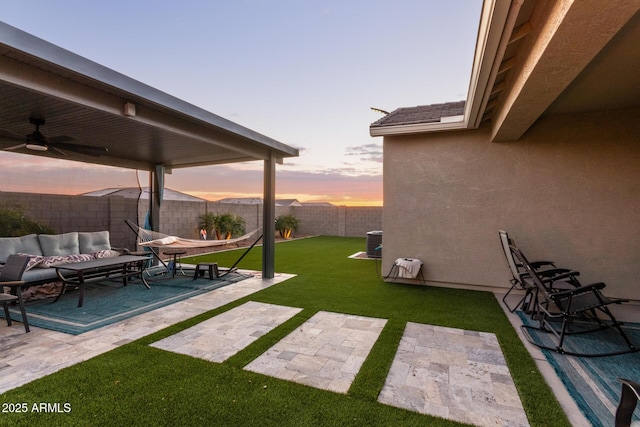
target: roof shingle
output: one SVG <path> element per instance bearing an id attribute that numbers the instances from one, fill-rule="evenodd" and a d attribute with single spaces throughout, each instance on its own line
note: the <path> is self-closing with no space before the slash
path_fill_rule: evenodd
<path id="1" fill-rule="evenodd" d="M 440 122 L 441 118 L 445 117 L 458 116 L 464 114 L 465 101 L 454 102 L 426 105 L 422 106 L 398 108 L 372 124 L 371 127 L 379 127 L 418 124 Z"/>

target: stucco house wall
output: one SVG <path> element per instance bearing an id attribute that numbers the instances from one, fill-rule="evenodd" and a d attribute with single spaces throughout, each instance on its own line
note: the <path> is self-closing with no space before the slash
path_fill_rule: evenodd
<path id="1" fill-rule="evenodd" d="M 547 259 L 580 271 L 583 282 L 604 281 L 607 285 L 607 295 L 640 300 L 640 110 L 621 110 L 602 113 L 543 116 L 517 142 L 490 142 L 491 130 L 487 127 L 471 130 L 384 137 L 384 249 L 383 268 L 386 273 L 398 257 L 411 257 L 423 260 L 425 277 L 431 285 L 483 289 L 508 288 L 510 276 L 497 234 L 499 229 L 507 230 L 530 259 Z"/>

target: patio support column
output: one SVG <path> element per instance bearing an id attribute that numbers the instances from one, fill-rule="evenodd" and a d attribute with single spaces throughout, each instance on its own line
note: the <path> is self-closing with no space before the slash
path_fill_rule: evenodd
<path id="1" fill-rule="evenodd" d="M 150 188 L 149 209 L 151 230 L 159 231 L 160 221 L 160 207 L 162 202 L 164 186 L 164 176 L 165 170 L 164 165 L 156 165 L 155 169 L 150 171 L 150 182 L 149 184 Z"/>
<path id="2" fill-rule="evenodd" d="M 276 158 L 273 152 L 269 152 L 269 158 L 264 160 L 264 167 L 263 224 L 263 244 L 262 267 L 262 273 L 263 279 L 270 279 L 274 278 L 275 268 L 275 178 Z"/>

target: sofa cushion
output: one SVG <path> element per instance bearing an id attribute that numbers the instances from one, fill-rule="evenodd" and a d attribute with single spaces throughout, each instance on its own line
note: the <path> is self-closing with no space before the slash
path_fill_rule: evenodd
<path id="1" fill-rule="evenodd" d="M 96 259 L 111 258 L 117 257 L 121 255 L 121 253 L 115 250 L 101 250 L 92 254 Z"/>
<path id="2" fill-rule="evenodd" d="M 86 254 L 92 254 L 99 251 L 107 250 L 111 250 L 109 231 L 101 231 L 97 232 L 78 232 L 79 249 L 79 253 Z"/>
<path id="3" fill-rule="evenodd" d="M 34 282 L 44 283 L 59 280 L 55 268 L 35 268 L 28 271 L 25 271 L 22 277 L 23 282 L 24 280 L 28 284 Z"/>
<path id="4" fill-rule="evenodd" d="M 44 256 L 38 255 L 34 255 L 22 253 L 19 253 L 16 255 L 29 257 L 29 260 L 27 265 L 25 269 L 25 271 L 27 271 L 43 262 L 45 258 Z"/>
<path id="5" fill-rule="evenodd" d="M 10 237 L 0 238 L 0 262 L 4 263 L 10 254 L 24 253 L 32 255 L 43 255 L 40 245 L 38 237 L 36 234 L 31 234 L 19 237 Z"/>
<path id="6" fill-rule="evenodd" d="M 37 264 L 39 268 L 48 268 L 68 264 L 81 262 L 94 260 L 96 258 L 90 254 L 70 254 L 68 255 L 57 255 L 45 256 L 41 263 Z"/>
<path id="7" fill-rule="evenodd" d="M 38 235 L 39 240 L 43 256 L 48 256 L 58 255 L 62 256 L 74 254 L 79 254 L 79 247 L 78 232 L 71 232 L 57 235 Z"/>

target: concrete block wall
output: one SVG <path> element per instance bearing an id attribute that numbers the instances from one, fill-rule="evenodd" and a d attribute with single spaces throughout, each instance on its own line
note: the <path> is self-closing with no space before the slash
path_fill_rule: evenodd
<path id="1" fill-rule="evenodd" d="M 349 207 L 345 209 L 345 236 L 356 237 L 365 237 L 367 232 L 372 231 L 382 231 L 382 207 Z"/>
<path id="2" fill-rule="evenodd" d="M 96 231 L 109 230 L 112 245 L 116 247 L 130 247 L 135 244 L 135 236 L 126 226 L 124 218 L 135 218 L 136 206 L 135 200 L 118 197 L 107 197 L 103 198 L 27 193 L 14 193 L 0 192 L 0 205 L 21 206 L 29 217 L 51 227 L 58 233 L 65 233 L 75 231 Z"/>
<path id="3" fill-rule="evenodd" d="M 160 215 L 161 221 L 160 228 L 160 232 L 169 235 L 178 236 L 190 239 L 199 239 L 198 217 L 206 212 L 206 204 L 202 202 L 194 202 L 166 200 L 162 202 Z"/>
<path id="4" fill-rule="evenodd" d="M 328 235 L 339 236 L 339 206 L 295 206 L 290 208 L 290 212 L 300 221 L 300 227 L 297 233 L 304 235 Z"/>
<path id="5" fill-rule="evenodd" d="M 382 230 L 382 207 L 357 207 L 335 206 L 295 206 L 290 208 L 291 212 L 300 222 L 300 226 L 299 233 L 306 235 L 325 235 L 355 237 L 365 237 L 368 231 L 378 230 Z"/>
<path id="6" fill-rule="evenodd" d="M 113 246 L 136 249 L 136 235 L 125 225 L 125 219 L 144 224 L 148 206 L 148 200 L 142 200 L 138 206 L 137 200 L 117 196 L 97 197 L 0 192 L 0 205 L 21 205 L 30 217 L 50 226 L 58 233 L 77 231 L 96 231 L 109 230 Z M 382 230 L 382 207 L 308 206 L 282 207 L 276 206 L 276 216 L 292 214 L 301 222 L 297 235 L 321 235 L 365 237 L 368 231 Z M 164 200 L 160 212 L 161 218 L 160 233 L 194 239 L 199 239 L 198 221 L 199 216 L 207 212 L 212 212 L 217 214 L 228 213 L 241 216 L 245 220 L 247 232 L 261 227 L 263 219 L 263 205 L 225 204 L 217 202 L 193 202 Z"/>
<path id="7" fill-rule="evenodd" d="M 212 212 L 218 214 L 230 213 L 242 217 L 245 221 L 247 232 L 254 230 L 262 226 L 263 216 L 263 206 L 258 204 L 237 204 L 213 202 L 207 202 L 207 212 Z"/>

